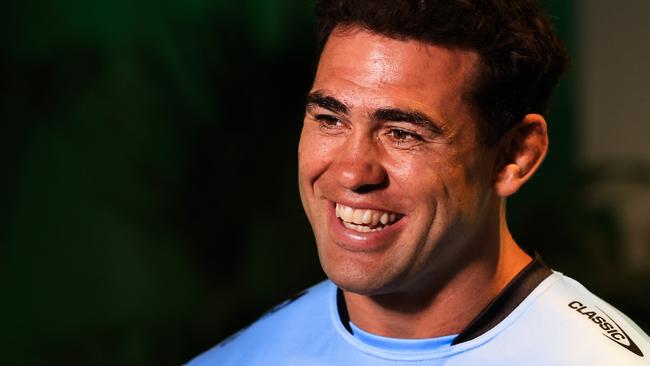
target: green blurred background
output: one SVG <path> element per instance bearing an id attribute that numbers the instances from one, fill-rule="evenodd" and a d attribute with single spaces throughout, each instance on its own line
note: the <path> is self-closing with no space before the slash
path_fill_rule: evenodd
<path id="1" fill-rule="evenodd" d="M 9 0 L 1 5 L 0 94 L 0 161 L 5 170 L 0 181 L 0 365 L 178 365 L 221 340 L 290 295 L 324 278 L 319 266 L 310 228 L 302 211 L 297 191 L 296 152 L 305 95 L 309 88 L 315 64 L 315 29 L 311 2 L 282 0 L 211 1 L 27 1 Z M 510 202 L 509 214 L 514 235 L 526 248 L 539 251 L 550 265 L 577 279 L 627 313 L 645 329 L 650 329 L 650 278 L 645 261 L 629 263 L 624 222 L 617 207 L 592 199 L 603 181 L 631 181 L 648 191 L 650 171 L 643 161 L 620 173 L 610 162 L 586 163 L 581 158 L 581 64 L 581 2 L 549 0 L 543 1 L 574 56 L 574 68 L 555 93 L 550 114 L 551 151 L 539 175 Z M 640 241 L 650 245 L 650 233 Z"/>

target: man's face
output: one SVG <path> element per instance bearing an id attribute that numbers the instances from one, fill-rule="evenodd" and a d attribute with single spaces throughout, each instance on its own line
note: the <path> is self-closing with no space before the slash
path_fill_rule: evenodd
<path id="1" fill-rule="evenodd" d="M 328 277 L 340 287 L 349 291 L 370 295 L 417 290 L 435 283 L 437 277 L 446 276 L 450 268 L 469 258 L 496 226 L 499 202 L 491 187 L 496 153 L 481 144 L 477 114 L 465 97 L 467 88 L 471 88 L 478 57 L 474 51 L 440 47 L 411 40 L 395 40 L 357 28 L 344 32 L 335 29 L 322 53 L 308 103 L 299 148 L 299 185 L 302 202 L 315 234 L 321 264 Z"/>

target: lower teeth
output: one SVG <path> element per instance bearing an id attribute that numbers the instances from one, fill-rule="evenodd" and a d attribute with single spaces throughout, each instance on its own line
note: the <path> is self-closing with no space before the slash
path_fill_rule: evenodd
<path id="1" fill-rule="evenodd" d="M 377 232 L 383 230 L 385 226 L 379 226 L 375 228 L 367 227 L 369 226 L 358 225 L 342 221 L 343 225 L 347 228 L 357 231 L 362 232 Z"/>

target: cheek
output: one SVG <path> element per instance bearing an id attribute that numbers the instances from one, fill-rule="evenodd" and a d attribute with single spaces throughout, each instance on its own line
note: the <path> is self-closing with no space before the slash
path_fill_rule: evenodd
<path id="1" fill-rule="evenodd" d="M 299 176 L 301 184 L 310 180 L 310 176 L 314 175 L 313 171 L 318 169 L 318 163 L 321 159 L 318 148 L 318 142 L 314 137 L 314 133 L 312 132 L 305 126 L 302 130 L 298 148 L 298 154 Z"/>
<path id="2" fill-rule="evenodd" d="M 310 207 L 309 200 L 313 192 L 311 181 L 313 166 L 312 160 L 314 155 L 311 152 L 312 146 L 304 127 L 303 128 L 298 146 L 298 167 L 299 189 L 301 200 L 308 217 L 310 216 Z"/>
<path id="3" fill-rule="evenodd" d="M 311 130 L 305 126 L 302 131 L 298 147 L 298 166 L 299 190 L 302 202 L 308 216 L 311 216 L 311 205 L 315 204 L 317 193 L 316 183 L 327 169 L 332 155 L 318 135 L 318 131 Z"/>
<path id="4" fill-rule="evenodd" d="M 447 191 L 447 187 L 450 183 L 449 180 L 454 180 L 454 169 L 450 169 L 449 162 L 437 158 L 432 154 L 424 154 L 420 156 L 415 156 L 407 154 L 391 158 L 389 169 L 392 181 L 405 195 L 413 199 L 412 204 L 432 204 L 436 201 L 444 198 Z"/>
<path id="5" fill-rule="evenodd" d="M 417 215 L 416 221 L 422 226 L 424 231 L 431 231 L 430 235 L 441 235 L 441 232 L 453 227 L 469 213 L 478 202 L 480 194 L 480 183 L 476 181 L 476 173 L 462 156 L 454 156 L 429 154 L 426 158 L 418 159 L 403 159 L 395 166 L 394 175 L 394 181 L 407 196 L 414 211 Z"/>
<path id="6" fill-rule="evenodd" d="M 472 225 L 479 221 L 486 203 L 489 201 L 490 194 L 490 185 L 489 170 L 482 157 L 476 154 L 467 153 L 466 156 L 474 156 L 474 159 L 456 159 L 456 165 L 448 170 L 445 177 L 445 185 L 448 198 L 447 202 L 449 215 L 454 216 L 449 218 L 457 226 L 462 228 L 469 224 Z"/>
<path id="7" fill-rule="evenodd" d="M 305 126 L 302 131 L 298 149 L 299 178 L 301 185 L 313 185 L 316 180 L 327 170 L 335 156 L 338 147 L 337 143 L 339 139 L 323 137 L 316 127 L 309 127 Z"/>

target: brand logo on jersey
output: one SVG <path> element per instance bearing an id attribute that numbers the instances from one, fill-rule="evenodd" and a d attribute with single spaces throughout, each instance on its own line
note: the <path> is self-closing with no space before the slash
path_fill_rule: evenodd
<path id="1" fill-rule="evenodd" d="M 588 307 L 577 301 L 572 301 L 567 305 L 572 309 L 583 316 L 591 320 L 594 324 L 598 325 L 603 332 L 602 334 L 609 339 L 633 353 L 641 357 L 644 357 L 643 353 L 628 335 L 615 321 L 600 308 L 596 307 L 597 311 Z"/>

